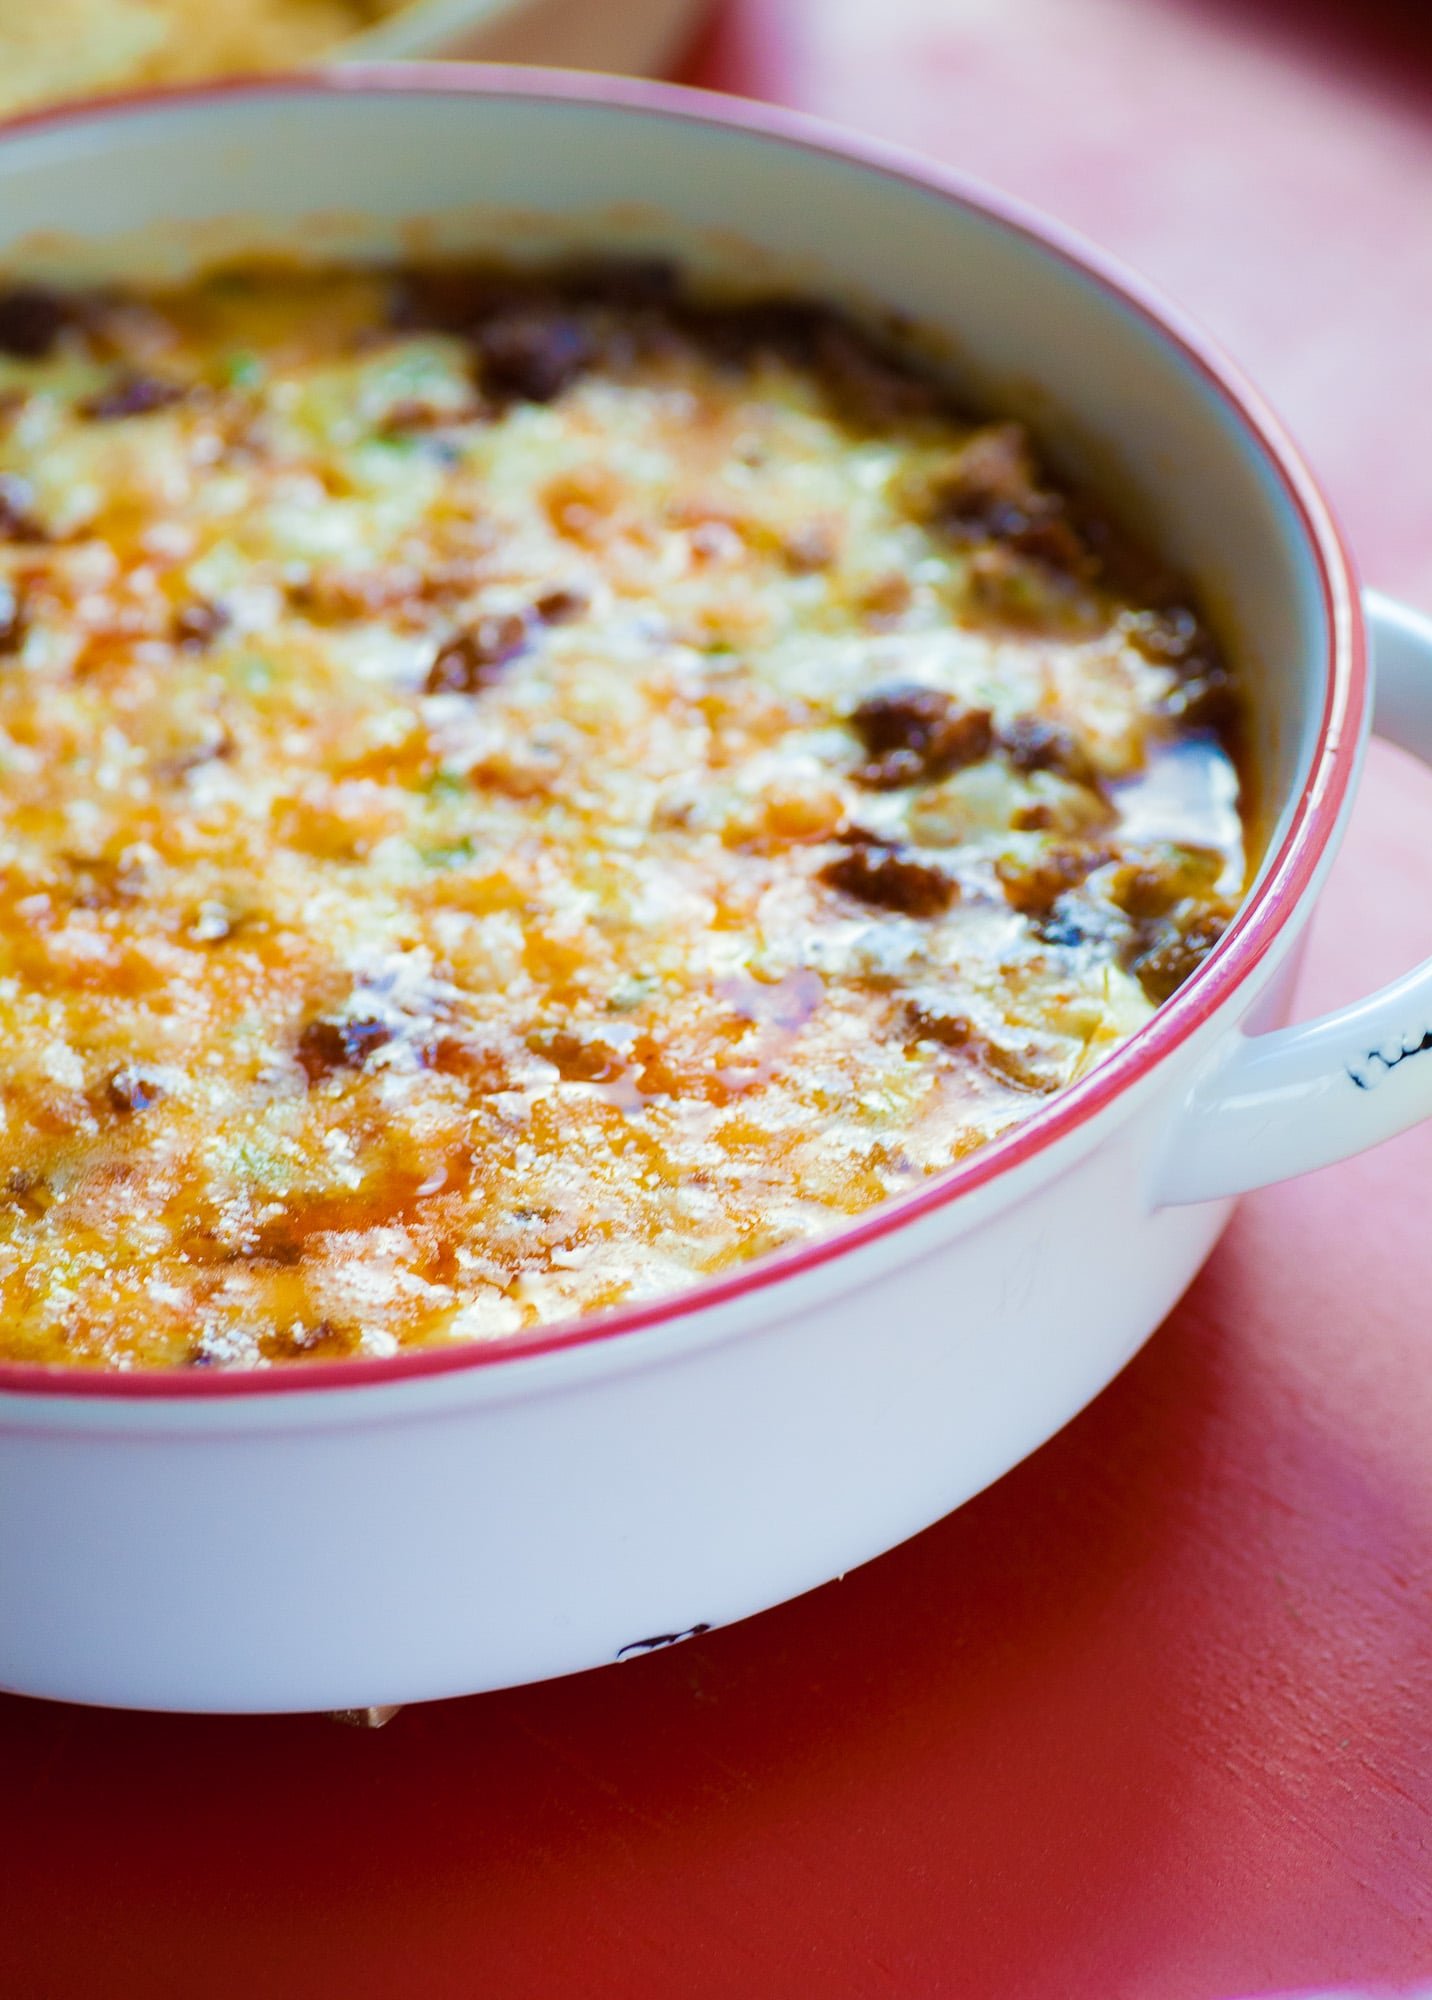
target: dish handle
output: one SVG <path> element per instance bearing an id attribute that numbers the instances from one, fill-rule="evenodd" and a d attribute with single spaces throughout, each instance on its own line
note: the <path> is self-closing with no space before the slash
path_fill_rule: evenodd
<path id="1" fill-rule="evenodd" d="M 1155 1198 L 1160 1206 L 1231 1196 L 1348 1158 L 1432 1116 L 1432 959 L 1369 998 L 1312 1021 L 1265 1034 L 1237 1036 L 1223 1060 L 1196 1085 L 1160 1176 Z M 1432 621 L 1375 593 L 1365 599 L 1375 672 L 1374 732 L 1432 764 Z"/>

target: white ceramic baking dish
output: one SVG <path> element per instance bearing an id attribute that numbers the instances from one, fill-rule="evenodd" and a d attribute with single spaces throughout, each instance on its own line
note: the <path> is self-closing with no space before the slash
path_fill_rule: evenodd
<path id="1" fill-rule="evenodd" d="M 995 1480 L 1093 1397 L 1159 1323 L 1207 1254 L 1240 1190 L 1351 1154 L 1432 1110 L 1432 970 L 1313 1025 L 1281 1028 L 1298 941 L 1347 818 L 1369 711 L 1364 622 L 1377 652 L 1379 727 L 1432 755 L 1432 631 L 1408 613 L 1359 601 L 1346 555 L 1314 483 L 1259 400 L 1197 334 L 1066 234 L 936 169 L 771 110 L 610 79 L 446 68 L 346 72 L 121 101 L 43 115 L 0 132 L 0 251 L 42 268 L 169 269 L 240 245 L 390 252 L 413 240 L 511 249 L 643 245 L 903 312 L 949 337 L 953 367 L 996 399 L 1035 402 L 1051 446 L 1116 489 L 1147 535 L 1197 578 L 1249 674 L 1271 831 L 1259 880 L 1236 923 L 1194 979 L 1119 1054 L 1003 1141 L 835 1234 L 674 1298 L 497 1345 L 258 1373 L 129 1376 L 0 1369 L 0 1686 L 77 1700 L 194 1710 L 345 1709 L 456 1694 L 587 1668 L 753 1612 L 873 1557 Z"/>

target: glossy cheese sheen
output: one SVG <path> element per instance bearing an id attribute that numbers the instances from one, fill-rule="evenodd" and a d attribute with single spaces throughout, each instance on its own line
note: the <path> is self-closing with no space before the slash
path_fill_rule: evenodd
<path id="1" fill-rule="evenodd" d="M 1043 477 L 1013 426 L 970 424 L 927 384 L 831 316 L 791 305 L 692 308 L 654 271 L 554 277 L 251 270 L 150 297 L 0 295 L 0 1354 L 93 1366 L 253 1365 L 502 1335 L 682 1284 L 835 1225 L 986 1142 L 1133 1032 L 1219 935 L 1245 879 L 1227 669 L 1168 582 Z"/>

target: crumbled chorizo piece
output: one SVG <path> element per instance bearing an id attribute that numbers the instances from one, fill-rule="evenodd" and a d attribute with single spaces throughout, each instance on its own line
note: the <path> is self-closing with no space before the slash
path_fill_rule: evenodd
<path id="1" fill-rule="evenodd" d="M 952 707 L 952 698 L 942 691 L 918 684 L 897 684 L 868 695 L 851 714 L 851 725 L 860 736 L 868 753 L 874 756 L 893 749 L 923 750 Z"/>
<path id="2" fill-rule="evenodd" d="M 500 317 L 484 325 L 477 336 L 481 387 L 496 399 L 545 403 L 553 401 L 592 363 L 597 346 L 589 330 L 576 318 L 549 311 L 531 310 Z"/>
<path id="3" fill-rule="evenodd" d="M 1109 889 L 1110 900 L 1136 922 L 1164 917 L 1180 902 L 1206 893 L 1222 872 L 1223 858 L 1216 850 L 1178 846 L 1162 853 L 1144 854 L 1128 860 L 1116 875 Z"/>
<path id="4" fill-rule="evenodd" d="M 1066 725 L 1051 718 L 1030 714 L 1017 717 L 999 731 L 999 744 L 1015 769 L 1025 773 L 1051 771 L 1075 784 L 1090 785 L 1096 776 L 1089 756 L 1075 733 Z"/>
<path id="5" fill-rule="evenodd" d="M 230 615 L 222 605 L 202 599 L 195 599 L 176 608 L 173 621 L 174 642 L 182 651 L 203 652 L 230 626 Z"/>
<path id="6" fill-rule="evenodd" d="M 33 496 L 28 482 L 14 474 L 0 472 L 0 541 L 22 544 L 41 544 L 49 539 L 48 533 L 33 513 Z"/>
<path id="7" fill-rule="evenodd" d="M 1177 677 L 1164 705 L 1164 711 L 1181 729 L 1203 729 L 1226 734 L 1237 724 L 1239 708 L 1234 680 L 1210 632 L 1187 607 L 1174 605 L 1132 614 L 1123 621 L 1123 628 L 1133 646 L 1150 661 L 1173 668 Z"/>
<path id="8" fill-rule="evenodd" d="M 433 331 L 468 338 L 497 313 L 519 311 L 531 296 L 531 287 L 514 273 L 496 271 L 480 266 L 434 265 L 409 267 L 397 273 L 391 285 L 388 312 L 389 326 L 401 333 Z"/>
<path id="9" fill-rule="evenodd" d="M 446 420 L 446 413 L 438 411 L 432 404 L 416 398 L 404 398 L 394 403 L 383 413 L 378 425 L 378 434 L 385 438 L 398 438 L 432 428 L 435 424 Z"/>
<path id="10" fill-rule="evenodd" d="M 1109 858 L 1108 849 L 1101 846 L 1068 844 L 1045 847 L 1028 856 L 1001 855 L 994 868 L 1010 906 L 1027 916 L 1047 916 L 1059 897 L 1082 882 Z"/>
<path id="11" fill-rule="evenodd" d="M 859 425 L 884 425 L 938 408 L 942 396 L 937 384 L 892 347 L 857 326 L 838 309 L 810 300 L 772 295 L 741 301 L 687 305 L 679 316 L 687 332 L 720 363 L 748 368 L 770 359 L 810 370 L 818 377 L 839 414 Z"/>
<path id="12" fill-rule="evenodd" d="M 535 600 L 532 611 L 543 624 L 560 625 L 579 620 L 589 609 L 589 599 L 582 590 L 571 587 L 549 590 Z"/>
<path id="13" fill-rule="evenodd" d="M 0 353 L 22 360 L 42 360 L 50 355 L 63 332 L 75 321 L 75 303 L 72 298 L 39 285 L 17 285 L 0 290 Z"/>
<path id="14" fill-rule="evenodd" d="M 959 896 L 958 883 L 941 869 L 916 858 L 898 848 L 863 844 L 850 847 L 820 870 L 820 880 L 864 903 L 914 917 L 935 916 L 949 908 Z"/>
<path id="15" fill-rule="evenodd" d="M 531 1050 L 553 1064 L 563 1081 L 594 1082 L 610 1081 L 622 1074 L 624 1063 L 621 1055 L 601 1039 L 585 1038 L 565 1029 L 537 1029 L 527 1036 L 527 1045 Z"/>
<path id="16" fill-rule="evenodd" d="M 1008 530 L 1008 539 L 1019 554 L 1051 570 L 1076 579 L 1087 579 L 1097 574 L 1099 566 L 1058 496 L 1050 496 L 1048 503 L 1033 516 Z"/>
<path id="17" fill-rule="evenodd" d="M 1131 968 L 1149 1000 L 1160 1006 L 1194 973 L 1228 928 L 1229 914 L 1209 906 L 1195 906 L 1157 929 L 1157 940 L 1133 957 Z"/>
<path id="18" fill-rule="evenodd" d="M 839 413 L 860 425 L 882 426 L 934 411 L 943 399 L 940 387 L 899 352 L 857 326 L 838 309 L 806 300 L 771 296 L 736 303 L 704 304 L 688 310 L 685 321 L 698 340 L 723 361 L 749 367 L 766 356 L 817 373 Z"/>
<path id="19" fill-rule="evenodd" d="M 808 575 L 829 568 L 839 554 L 837 534 L 833 524 L 823 519 L 814 519 L 788 531 L 781 542 L 780 553 L 787 568 L 797 575 Z"/>
<path id="20" fill-rule="evenodd" d="M 987 709 L 965 707 L 944 691 L 919 685 L 901 683 L 877 691 L 859 704 L 849 719 L 868 753 L 868 762 L 855 772 L 856 781 L 872 789 L 891 789 L 940 778 L 988 756 L 994 740 L 991 712 Z"/>
<path id="21" fill-rule="evenodd" d="M 1165 873 L 1156 868 L 1133 863 L 1121 872 L 1111 888 L 1111 900 L 1130 917 L 1139 921 L 1166 915 L 1179 898 L 1179 890 Z"/>
<path id="22" fill-rule="evenodd" d="M 63 858 L 73 878 L 73 888 L 69 898 L 74 907 L 91 910 L 106 910 L 126 907 L 142 900 L 151 886 L 152 858 L 143 853 L 127 852 L 116 858 L 101 854 L 92 856 L 66 854 Z"/>
<path id="23" fill-rule="evenodd" d="M 1037 505 L 1041 495 L 1028 435 L 1018 423 L 1002 423 L 979 429 L 965 442 L 954 468 L 943 478 L 937 490 L 935 516 L 940 524 L 978 525 L 1009 512 L 1024 514 Z"/>
<path id="24" fill-rule="evenodd" d="M 393 1039 L 393 1030 L 386 1024 L 374 1018 L 326 1019 L 321 1018 L 309 1023 L 300 1034 L 297 1046 L 297 1060 L 311 1086 L 341 1069 L 358 1069 L 363 1067 L 371 1056 Z"/>
<path id="25" fill-rule="evenodd" d="M 141 373 L 124 371 L 103 390 L 83 400 L 79 406 L 82 415 L 93 420 L 117 420 L 150 414 L 184 401 L 190 392 L 184 385 Z"/>
<path id="26" fill-rule="evenodd" d="M 860 593 L 858 600 L 859 609 L 873 626 L 883 629 L 895 627 L 909 610 L 915 596 L 909 578 L 896 570 L 873 579 Z"/>
<path id="27" fill-rule="evenodd" d="M 105 1088 L 109 1108 L 121 1115 L 133 1115 L 151 1108 L 164 1094 L 162 1086 L 157 1079 L 137 1065 L 125 1065 L 115 1071 L 108 1077 Z"/>
<path id="28" fill-rule="evenodd" d="M 917 1038 L 936 1042 L 947 1048 L 963 1048 L 978 1040 L 978 1031 L 967 1016 L 942 1009 L 931 1008 L 920 1002 L 912 1001 L 905 1008 L 905 1022 Z"/>
<path id="29" fill-rule="evenodd" d="M 969 439 L 953 469 L 937 485 L 931 499 L 931 521 L 958 539 L 982 541 L 990 538 L 1047 567 L 1080 579 L 1096 574 L 1098 563 L 1078 531 L 1065 496 L 1040 484 L 1026 432 L 1019 424 L 1002 424 L 978 431 Z"/>
<path id="30" fill-rule="evenodd" d="M 966 590 L 971 613 L 980 619 L 1017 628 L 1041 629 L 1049 623 L 1055 609 L 1041 580 L 1041 572 L 1007 544 L 997 542 L 974 546 L 967 565 Z"/>
<path id="31" fill-rule="evenodd" d="M 1165 712 L 1181 729 L 1197 729 L 1227 735 L 1232 734 L 1239 719 L 1240 709 L 1233 677 L 1220 660 L 1211 660 L 1199 671 L 1180 679 L 1165 702 Z"/>
<path id="32" fill-rule="evenodd" d="M 0 578 L 0 655 L 11 655 L 18 652 L 23 643 L 26 629 L 26 620 L 22 596 L 18 588 L 8 580 Z"/>
<path id="33" fill-rule="evenodd" d="M 556 282 L 571 299 L 623 311 L 660 310 L 674 305 L 679 289 L 679 272 L 672 260 L 658 256 L 626 256 L 613 254 L 569 260 L 556 275 Z"/>
<path id="34" fill-rule="evenodd" d="M 1059 894 L 1045 913 L 1032 915 L 1033 929 L 1041 942 L 1066 950 L 1082 950 L 1107 934 L 1109 927 L 1107 917 L 1094 902 L 1071 893 Z"/>
<path id="35" fill-rule="evenodd" d="M 506 1089 L 510 1081 L 507 1065 L 499 1051 L 474 1041 L 459 1033 L 440 1034 L 422 1048 L 421 1057 L 426 1067 L 444 1075 L 459 1078 L 477 1095 L 493 1094 Z"/>
<path id="36" fill-rule="evenodd" d="M 26 1169 L 12 1168 L 5 1177 L 3 1200 L 30 1220 L 39 1220 L 52 1205 L 54 1194 L 53 1188 L 44 1178 Z"/>
<path id="37" fill-rule="evenodd" d="M 862 427 L 881 428 L 937 410 L 942 396 L 934 380 L 916 369 L 901 356 L 881 346 L 837 316 L 819 328 L 813 358 L 839 411 Z"/>
<path id="38" fill-rule="evenodd" d="M 1056 1089 L 1059 1080 L 1038 1068 L 1031 1050 L 1020 1050 L 1006 1046 L 979 1030 L 966 1015 L 911 1001 L 904 1012 L 907 1025 L 918 1039 L 934 1042 L 945 1048 L 964 1050 L 982 1068 L 1016 1088 L 1043 1094 Z"/>
<path id="39" fill-rule="evenodd" d="M 554 400 L 583 371 L 642 318 L 661 310 L 675 285 L 674 275 L 660 259 L 584 259 L 538 276 L 512 270 L 439 264 L 411 267 L 399 273 L 390 291 L 389 324 L 397 332 L 434 331 L 457 336 L 474 346 L 479 383 L 497 402 Z"/>
<path id="40" fill-rule="evenodd" d="M 719 361 L 748 366 L 765 355 L 795 364 L 812 361 L 821 331 L 834 317 L 832 309 L 812 301 L 769 296 L 757 299 L 686 306 L 682 316 L 689 329 Z"/>
<path id="41" fill-rule="evenodd" d="M 519 613 L 485 616 L 441 647 L 426 680 L 427 694 L 454 693 L 475 694 L 497 682 L 504 667 L 526 649 L 530 639 L 527 620 Z"/>

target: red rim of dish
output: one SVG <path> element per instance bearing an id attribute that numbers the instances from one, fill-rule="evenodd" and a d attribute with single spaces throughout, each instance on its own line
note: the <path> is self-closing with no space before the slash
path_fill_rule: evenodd
<path id="1" fill-rule="evenodd" d="M 982 215 L 1081 273 L 1179 353 L 1237 418 L 1247 444 L 1275 475 L 1315 556 L 1328 636 L 1323 710 L 1314 762 L 1288 832 L 1230 929 L 1191 981 L 1113 1055 L 1006 1136 L 830 1235 L 762 1258 L 672 1296 L 478 1343 L 403 1352 L 391 1357 L 246 1370 L 121 1372 L 43 1364 L 0 1363 L 0 1393 L 122 1398 L 188 1398 L 381 1388 L 399 1381 L 496 1366 L 616 1339 L 765 1290 L 893 1233 L 1020 1166 L 1091 1118 L 1206 1022 L 1265 955 L 1315 875 L 1350 785 L 1367 698 L 1365 636 L 1350 554 L 1325 500 L 1277 418 L 1216 344 L 1138 279 L 1066 227 L 933 161 L 795 112 L 685 87 L 573 72 L 441 63 L 373 63 L 317 72 L 232 78 L 194 87 L 89 99 L 11 119 L 0 128 L 0 141 L 48 129 L 181 110 L 232 97 L 473 96 L 573 103 L 728 129 L 856 166 Z"/>

